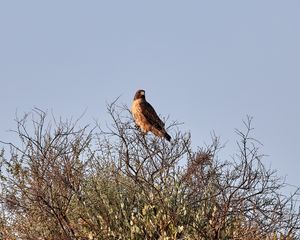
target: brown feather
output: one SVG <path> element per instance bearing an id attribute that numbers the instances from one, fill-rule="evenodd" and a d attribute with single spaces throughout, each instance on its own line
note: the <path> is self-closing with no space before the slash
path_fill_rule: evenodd
<path id="1" fill-rule="evenodd" d="M 146 132 L 150 131 L 155 135 L 161 137 L 165 137 L 169 142 L 171 138 L 164 128 L 164 124 L 155 111 L 151 104 L 146 101 L 145 96 L 145 91 L 143 90 L 138 90 L 135 95 L 134 100 L 132 104 L 132 114 L 136 124 L 139 126 L 142 131 L 148 133 Z"/>

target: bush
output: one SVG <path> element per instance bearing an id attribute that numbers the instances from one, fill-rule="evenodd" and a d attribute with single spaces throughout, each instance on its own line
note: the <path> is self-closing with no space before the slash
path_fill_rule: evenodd
<path id="1" fill-rule="evenodd" d="M 173 131 L 173 140 L 169 143 L 150 134 L 144 135 L 135 127 L 128 110 L 113 103 L 107 107 L 113 123 L 104 129 L 98 125 L 92 129 L 88 127 L 77 127 L 78 122 L 53 120 L 53 126 L 46 120 L 47 114 L 39 109 L 17 120 L 17 135 L 19 140 L 14 143 L 6 143 L 11 147 L 1 154 L 1 209 L 0 230 L 2 239 L 230 239 L 296 239 L 299 235 L 299 212 L 295 203 L 298 190 L 290 197 L 281 195 L 285 184 L 272 169 L 267 169 L 262 162 L 263 155 L 259 151 L 259 142 L 252 138 L 251 118 L 246 119 L 244 131 L 237 131 L 238 141 L 238 152 L 231 161 L 219 160 L 218 153 L 221 148 L 218 138 L 213 137 L 211 145 L 195 150 L 191 149 L 191 134 L 179 132 L 176 122 L 168 128 Z"/>

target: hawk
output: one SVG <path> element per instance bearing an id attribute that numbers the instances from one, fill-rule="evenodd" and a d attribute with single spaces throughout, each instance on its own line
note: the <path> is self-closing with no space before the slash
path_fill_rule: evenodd
<path id="1" fill-rule="evenodd" d="M 147 133 L 149 131 L 153 133 L 153 134 L 157 136 L 166 138 L 166 140 L 170 141 L 171 139 L 170 135 L 167 133 L 164 127 L 165 124 L 163 122 L 158 116 L 151 104 L 146 101 L 145 96 L 145 91 L 143 90 L 138 90 L 135 94 L 131 109 L 134 120 L 137 125 L 142 131 L 143 132 Z"/>

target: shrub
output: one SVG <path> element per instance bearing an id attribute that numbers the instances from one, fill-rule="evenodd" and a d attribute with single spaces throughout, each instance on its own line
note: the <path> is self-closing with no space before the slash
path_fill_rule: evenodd
<path id="1" fill-rule="evenodd" d="M 17 120 L 17 139 L 15 143 L 7 143 L 10 148 L 1 152 L 1 213 L 0 230 L 2 239 L 226 239 L 296 239 L 299 235 L 299 212 L 295 203 L 298 190 L 290 197 L 282 195 L 285 182 L 277 177 L 275 171 L 264 166 L 259 148 L 259 142 L 252 138 L 251 118 L 246 119 L 244 131 L 237 131 L 238 141 L 238 152 L 231 161 L 220 160 L 218 156 L 221 146 L 218 138 L 213 137 L 211 145 L 195 150 L 191 148 L 191 137 L 189 133 L 181 133 L 176 123 L 171 124 L 169 130 L 173 131 L 173 140 L 169 143 L 150 134 L 144 135 L 135 127 L 128 110 L 113 103 L 108 106 L 108 112 L 112 119 L 112 124 L 104 129 L 98 125 L 92 129 L 88 127 L 78 127 L 76 121 L 54 121 L 53 125 L 47 121 L 47 114 L 39 109 Z"/>

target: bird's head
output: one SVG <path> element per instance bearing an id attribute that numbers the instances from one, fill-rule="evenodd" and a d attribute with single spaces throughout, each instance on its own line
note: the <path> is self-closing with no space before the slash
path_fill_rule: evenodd
<path id="1" fill-rule="evenodd" d="M 139 99 L 145 99 L 145 90 L 139 90 L 135 93 L 134 100 Z"/>

